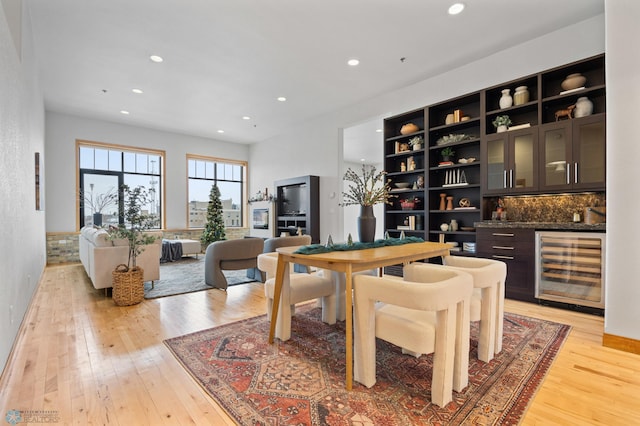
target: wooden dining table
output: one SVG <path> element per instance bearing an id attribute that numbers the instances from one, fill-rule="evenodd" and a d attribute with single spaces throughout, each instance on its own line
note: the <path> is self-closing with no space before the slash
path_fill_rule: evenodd
<path id="1" fill-rule="evenodd" d="M 356 272 L 374 269 L 399 264 L 406 264 L 412 262 L 435 257 L 444 256 L 449 254 L 450 245 L 436 242 L 419 242 L 399 245 L 346 251 L 334 251 L 316 254 L 306 254 L 294 253 L 299 247 L 284 247 L 276 249 L 278 256 L 269 339 L 269 343 L 273 343 L 276 332 L 276 326 L 283 285 L 289 285 L 289 263 L 305 265 L 329 270 L 345 274 L 346 349 L 346 389 L 351 391 L 353 378 L 353 328 L 352 305 L 352 274 Z"/>

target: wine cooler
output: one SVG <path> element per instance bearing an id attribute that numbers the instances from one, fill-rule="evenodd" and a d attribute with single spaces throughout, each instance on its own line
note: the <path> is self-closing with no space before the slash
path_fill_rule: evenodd
<path id="1" fill-rule="evenodd" d="M 535 284 L 536 296 L 539 299 L 604 309 L 605 271 L 605 233 L 573 232 L 536 232 L 536 280 Z"/>

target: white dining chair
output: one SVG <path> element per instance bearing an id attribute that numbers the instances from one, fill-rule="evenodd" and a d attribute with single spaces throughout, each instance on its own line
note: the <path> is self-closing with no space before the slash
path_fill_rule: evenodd
<path id="1" fill-rule="evenodd" d="M 376 382 L 376 337 L 396 345 L 412 355 L 433 353 L 433 367 L 431 381 L 432 402 L 443 407 L 453 399 L 452 390 L 461 391 L 468 385 L 469 341 L 469 308 L 473 285 L 472 278 L 468 273 L 438 268 L 430 269 L 424 268 L 414 274 L 418 282 L 363 275 L 354 276 L 354 379 L 367 387 L 372 387 Z"/>

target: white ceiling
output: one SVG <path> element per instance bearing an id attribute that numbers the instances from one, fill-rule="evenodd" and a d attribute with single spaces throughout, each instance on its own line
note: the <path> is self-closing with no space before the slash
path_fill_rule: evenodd
<path id="1" fill-rule="evenodd" d="M 302 0 L 26 0 L 30 11 L 46 109 L 231 142 L 255 143 L 277 135 L 291 125 L 417 82 L 554 30 L 604 13 L 604 0 L 464 0 L 467 9 L 459 16 L 449 16 L 446 9 L 454 0 L 327 0 L 314 2 Z M 350 139 L 360 131 L 377 125 L 365 123 L 346 136 Z M 165 61 L 159 65 L 148 60 L 151 54 L 161 55 Z M 358 162 L 362 155 L 356 152 L 347 154 L 345 159 Z M 346 63 L 349 58 L 359 58 L 359 67 L 349 67 Z M 141 88 L 144 94 L 133 94 L 132 88 Z M 286 96 L 287 102 L 277 102 L 277 96 Z"/>

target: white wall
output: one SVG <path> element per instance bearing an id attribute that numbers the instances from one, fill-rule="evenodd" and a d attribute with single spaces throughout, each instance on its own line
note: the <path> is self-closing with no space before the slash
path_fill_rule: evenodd
<path id="1" fill-rule="evenodd" d="M 279 179 L 309 174 L 321 175 L 321 225 L 320 234 L 324 239 L 328 235 L 346 235 L 341 222 L 342 214 L 338 205 L 341 197 L 329 198 L 325 194 L 340 194 L 342 189 L 342 129 L 369 120 L 373 117 L 390 116 L 465 94 L 604 52 L 604 14 L 590 19 L 498 53 L 443 74 L 326 115 L 308 123 L 304 123 L 277 137 L 252 145 L 250 160 L 252 164 L 261 166 L 251 168 L 251 187 L 253 193 L 266 183 Z"/>
<path id="2" fill-rule="evenodd" d="M 636 43 L 640 38 L 638 19 L 640 15 L 640 3 L 636 0 L 607 0 L 605 4 L 607 31 L 606 41 L 607 115 L 607 208 L 606 304 L 605 333 L 640 340 L 640 287 L 639 283 L 640 267 L 638 260 L 638 243 L 640 236 L 638 225 L 638 213 L 640 209 L 640 200 L 636 186 L 639 179 L 638 166 L 640 159 L 640 142 L 638 136 L 638 100 L 640 96 L 640 57 Z"/>
<path id="3" fill-rule="evenodd" d="M 38 85 L 31 33 L 31 25 L 26 12 L 17 13 L 16 8 L 21 7 L 16 0 L 9 16 L 5 16 L 4 9 L 0 3 L 0 221 L 0 239 L 2 246 L 0 261 L 0 369 L 4 368 L 21 322 L 26 312 L 45 265 L 45 211 L 35 211 L 35 199 L 34 154 L 39 151 L 41 158 L 46 158 L 43 136 L 44 128 L 44 109 L 42 95 Z M 15 44 L 6 19 L 12 19 L 13 36 L 19 37 Z M 49 208 L 43 198 L 41 206 Z M 15 48 L 22 48 L 20 53 Z"/>
<path id="4" fill-rule="evenodd" d="M 131 126 L 51 112 L 46 113 L 47 177 L 47 198 L 56 202 L 49 205 L 46 221 L 47 232 L 72 232 L 76 230 L 76 187 L 75 150 L 76 139 L 129 146 L 162 150 L 166 151 L 165 178 L 165 189 L 166 199 L 164 200 L 166 229 L 184 229 L 188 227 L 187 218 L 187 172 L 186 154 L 193 154 L 241 160 L 248 160 L 249 146 Z"/>

